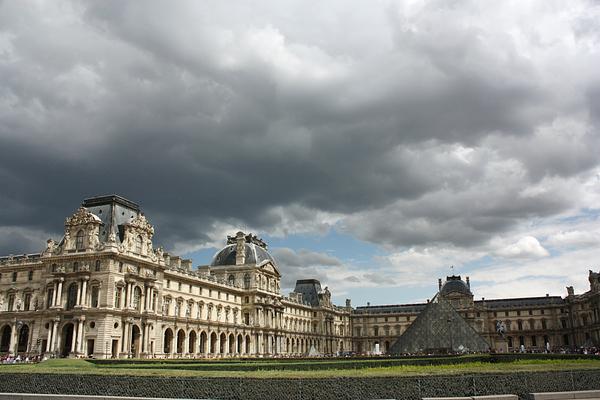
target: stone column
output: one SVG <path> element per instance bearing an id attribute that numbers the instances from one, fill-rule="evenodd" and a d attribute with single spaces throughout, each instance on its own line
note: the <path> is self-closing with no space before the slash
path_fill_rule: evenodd
<path id="1" fill-rule="evenodd" d="M 76 306 L 81 306 L 81 299 L 82 297 L 83 285 L 81 281 L 79 283 L 78 289 L 76 302 Z"/>
<path id="2" fill-rule="evenodd" d="M 123 297 L 123 309 L 128 309 L 129 307 L 129 288 L 130 284 L 128 283 L 126 283 L 124 288 Z"/>
<path id="3" fill-rule="evenodd" d="M 84 278 L 82 284 L 81 306 L 87 306 L 87 280 L 88 279 Z"/>
<path id="4" fill-rule="evenodd" d="M 124 320 L 123 325 L 123 333 L 122 348 L 122 352 L 128 354 L 129 354 L 130 350 L 129 343 L 129 335 L 128 322 Z"/>
<path id="5" fill-rule="evenodd" d="M 58 282 L 56 294 L 56 300 L 54 305 L 58 307 L 62 307 L 62 292 L 63 282 L 63 278 L 60 278 Z"/>
<path id="6" fill-rule="evenodd" d="M 17 326 L 15 322 L 14 321 L 11 325 L 11 333 L 9 349 L 9 353 L 14 355 L 17 351 L 17 345 L 18 339 Z"/>
<path id="7" fill-rule="evenodd" d="M 182 346 L 182 356 L 185 355 L 187 355 L 189 351 L 189 333 L 186 329 L 184 339 Z"/>
<path id="8" fill-rule="evenodd" d="M 170 357 L 173 358 L 176 352 L 177 342 L 177 329 L 176 326 L 173 330 L 174 333 L 170 344 Z"/>
<path id="9" fill-rule="evenodd" d="M 45 351 L 48 352 L 50 352 L 52 347 L 52 343 L 51 345 L 52 339 L 52 333 L 54 325 L 54 321 L 50 321 L 48 331 L 47 338 L 47 342 Z"/>
<path id="10" fill-rule="evenodd" d="M 73 324 L 73 335 L 71 340 L 71 344 L 70 353 L 76 353 L 77 349 L 77 341 L 79 333 L 78 324 Z"/>
<path id="11" fill-rule="evenodd" d="M 51 352 L 53 352 L 56 350 L 57 342 L 57 336 L 58 330 L 59 320 L 55 319 L 53 325 L 52 333 Z"/>
<path id="12" fill-rule="evenodd" d="M 79 321 L 77 331 L 77 343 L 76 352 L 78 353 L 82 353 L 83 347 L 83 338 L 84 320 L 82 316 Z"/>
<path id="13" fill-rule="evenodd" d="M 56 306 L 57 302 L 58 290 L 58 281 L 55 281 L 54 284 L 54 291 L 52 299 L 52 304 L 48 306 Z"/>
<path id="14" fill-rule="evenodd" d="M 58 307 L 62 307 L 62 296 L 63 282 L 63 278 L 61 278 L 58 285 L 57 304 Z"/>

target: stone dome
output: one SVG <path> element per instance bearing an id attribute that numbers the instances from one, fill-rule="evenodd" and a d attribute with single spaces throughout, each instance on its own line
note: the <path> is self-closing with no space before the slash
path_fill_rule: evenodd
<path id="1" fill-rule="evenodd" d="M 266 249 L 254 243 L 244 243 L 245 253 L 245 264 L 260 265 L 269 262 L 276 264 L 274 259 Z M 213 266 L 225 266 L 236 265 L 236 257 L 237 255 L 236 244 L 229 244 L 216 253 L 210 265 Z"/>
<path id="2" fill-rule="evenodd" d="M 448 276 L 446 281 L 440 289 L 439 293 L 442 295 L 447 295 L 451 293 L 458 293 L 470 296 L 474 296 L 473 295 L 468 284 L 462 280 L 460 276 Z"/>

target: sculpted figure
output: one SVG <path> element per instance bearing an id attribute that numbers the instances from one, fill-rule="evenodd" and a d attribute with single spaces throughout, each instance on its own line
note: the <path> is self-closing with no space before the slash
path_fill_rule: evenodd
<path id="1" fill-rule="evenodd" d="M 496 332 L 503 338 L 504 338 L 504 334 L 506 331 L 506 326 L 504 322 L 500 320 L 496 321 Z"/>

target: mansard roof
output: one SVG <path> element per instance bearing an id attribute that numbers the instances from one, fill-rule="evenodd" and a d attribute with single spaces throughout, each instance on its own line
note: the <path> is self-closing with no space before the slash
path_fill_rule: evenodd
<path id="1" fill-rule="evenodd" d="M 517 298 L 482 300 L 474 301 L 475 305 L 485 305 L 485 308 L 490 309 L 512 308 L 519 307 L 532 307 L 549 306 L 566 304 L 565 300 L 559 296 L 546 296 L 542 297 L 537 297 Z"/>
<path id="2" fill-rule="evenodd" d="M 395 313 L 416 313 L 420 312 L 425 308 L 427 304 L 423 303 L 418 303 L 416 304 L 409 304 L 387 305 L 364 306 L 360 306 L 353 310 L 353 313 L 358 314 L 372 314 Z"/>

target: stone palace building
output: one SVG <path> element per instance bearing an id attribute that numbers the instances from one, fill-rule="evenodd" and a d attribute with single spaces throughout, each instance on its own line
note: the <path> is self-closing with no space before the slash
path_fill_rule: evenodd
<path id="1" fill-rule="evenodd" d="M 64 237 L 59 242 L 49 239 L 42 253 L 0 257 L 0 354 L 43 354 L 62 357 L 122 358 L 133 357 L 251 357 L 333 355 L 351 351 L 359 353 L 387 353 L 427 306 L 422 304 L 367 306 L 352 308 L 349 299 L 343 307 L 332 305 L 330 292 L 314 279 L 298 280 L 293 292 L 284 297 L 280 290 L 281 274 L 265 243 L 255 236 L 241 232 L 227 238 L 226 246 L 216 254 L 210 265 L 193 268 L 191 261 L 165 252 L 152 243 L 154 229 L 135 203 L 114 195 L 86 199 L 81 207 L 65 221 Z M 566 297 L 550 296 L 514 299 L 474 300 L 468 276 L 465 282 L 457 275 L 438 282 L 438 295 L 448 301 L 459 316 L 494 349 L 512 351 L 519 348 L 538 351 L 548 348 L 597 345 L 600 338 L 600 274 L 589 271 L 590 291 L 576 296 L 570 286 Z M 506 338 L 501 340 L 496 330 L 500 321 L 506 326 Z M 449 345 L 456 352 L 460 342 Z"/>

